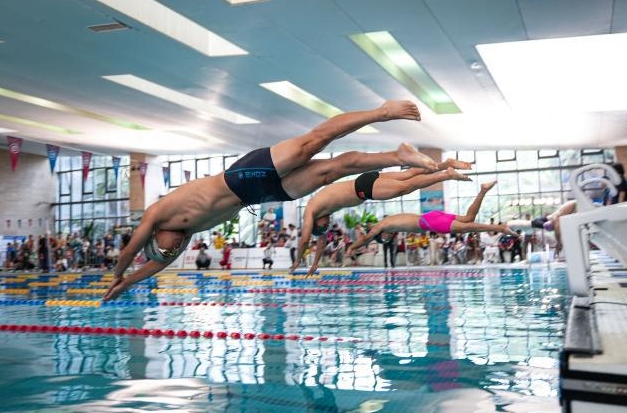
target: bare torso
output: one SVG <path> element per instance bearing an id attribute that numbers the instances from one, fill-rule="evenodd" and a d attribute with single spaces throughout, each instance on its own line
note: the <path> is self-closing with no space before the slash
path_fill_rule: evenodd
<path id="1" fill-rule="evenodd" d="M 224 180 L 223 172 L 217 175 L 194 180 L 178 188 L 149 207 L 158 219 L 155 225 L 156 229 L 171 230 L 183 230 L 188 235 L 211 228 L 232 218 L 242 207 L 240 199 L 229 189 Z"/>
<path id="2" fill-rule="evenodd" d="M 362 199 L 358 198 L 355 192 L 355 180 L 336 182 L 323 188 L 314 195 L 307 204 L 307 209 L 309 209 L 313 215 L 314 219 L 327 215 L 330 215 L 335 212 L 342 209 L 359 205 L 364 202 Z"/>

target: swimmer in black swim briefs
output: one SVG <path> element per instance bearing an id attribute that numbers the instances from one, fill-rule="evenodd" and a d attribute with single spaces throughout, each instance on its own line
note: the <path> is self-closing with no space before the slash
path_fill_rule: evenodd
<path id="1" fill-rule="evenodd" d="M 377 109 L 345 113 L 333 117 L 303 135 L 282 141 L 270 147 L 254 151 L 237 162 L 226 172 L 190 181 L 160 199 L 146 210 L 128 245 L 120 253 L 113 280 L 103 298 L 107 300 L 114 299 L 131 285 L 164 269 L 185 250 L 194 233 L 212 228 L 232 218 L 242 208 L 242 204 L 253 204 L 272 199 L 282 200 L 299 198 L 342 177 L 397 165 L 435 169 L 437 163 L 408 144 L 401 144 L 397 150 L 378 153 L 347 152 L 330 159 L 311 159 L 333 141 L 374 122 L 382 122 L 395 119 L 420 120 L 420 114 L 415 104 L 409 101 L 388 101 Z M 124 273 L 136 255 L 146 244 L 159 253 L 153 254 L 152 259 L 136 271 L 124 278 Z"/>
<path id="2" fill-rule="evenodd" d="M 292 272 L 297 268 L 304 254 L 305 248 L 311 236 L 324 233 L 330 222 L 330 215 L 341 209 L 357 206 L 367 200 L 386 200 L 410 193 L 417 189 L 450 179 L 466 181 L 471 179 L 460 173 L 455 169 L 471 169 L 470 163 L 449 159 L 437 165 L 438 172 L 433 172 L 420 168 L 411 168 L 398 172 L 385 172 L 381 173 L 374 171 L 366 172 L 360 175 L 354 180 L 336 182 L 321 189 L 310 199 L 303 214 L 303 222 L 301 228 L 301 239 L 296 257 L 291 269 Z M 326 237 L 318 237 L 315 259 L 308 273 L 313 275 L 326 245 Z"/>

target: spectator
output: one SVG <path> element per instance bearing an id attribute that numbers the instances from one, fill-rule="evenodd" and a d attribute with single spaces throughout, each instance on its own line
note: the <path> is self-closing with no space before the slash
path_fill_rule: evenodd
<path id="1" fill-rule="evenodd" d="M 263 269 L 266 269 L 266 265 L 268 265 L 268 269 L 272 269 L 273 261 L 273 255 L 275 254 L 275 250 L 274 243 L 270 242 L 266 247 L 263 252 L 264 255 L 262 260 L 263 264 Z"/>
<path id="2" fill-rule="evenodd" d="M 211 257 L 207 254 L 206 249 L 207 251 L 206 244 L 202 243 L 202 244 L 198 250 L 198 254 L 195 261 L 198 270 L 203 269 L 201 268 L 209 269 L 209 268 L 211 264 Z"/>
<path id="3" fill-rule="evenodd" d="M 294 224 L 290 223 L 288 226 L 288 238 L 286 242 L 285 247 L 289 249 L 291 261 L 294 265 L 296 250 L 298 243 L 298 230 Z"/>
<path id="4" fill-rule="evenodd" d="M 232 247 L 228 244 L 223 244 L 221 248 L 223 253 L 223 255 L 222 260 L 218 263 L 220 264 L 222 269 L 231 269 L 231 255 Z"/>

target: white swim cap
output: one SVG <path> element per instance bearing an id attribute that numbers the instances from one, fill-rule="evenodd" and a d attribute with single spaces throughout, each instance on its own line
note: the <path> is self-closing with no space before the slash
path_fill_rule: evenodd
<path id="1" fill-rule="evenodd" d="M 150 236 L 147 242 L 144 247 L 144 252 L 147 258 L 150 260 L 158 262 L 168 262 L 174 257 L 179 256 L 179 249 L 171 250 L 160 248 L 158 244 L 154 233 L 150 235 Z"/>

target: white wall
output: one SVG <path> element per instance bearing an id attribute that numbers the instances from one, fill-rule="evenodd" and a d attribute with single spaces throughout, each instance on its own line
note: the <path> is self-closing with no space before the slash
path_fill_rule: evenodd
<path id="1" fill-rule="evenodd" d="M 0 150 L 0 235 L 38 235 L 46 232 L 46 218 L 49 223 L 49 229 L 54 231 L 54 209 L 51 205 L 56 202 L 57 180 L 50 170 L 48 157 L 22 153 L 19 157 L 16 172 L 11 171 L 10 155 L 7 150 Z M 10 227 L 7 227 L 7 222 L 10 218 L 11 222 Z M 27 219 L 32 219 L 30 227 Z M 18 220 L 21 220 L 21 227 L 18 226 Z"/>

